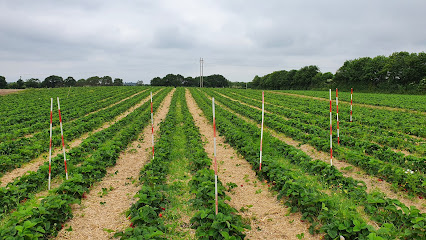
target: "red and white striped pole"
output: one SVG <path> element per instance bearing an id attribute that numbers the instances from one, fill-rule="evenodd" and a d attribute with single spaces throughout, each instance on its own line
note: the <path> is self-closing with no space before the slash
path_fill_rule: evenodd
<path id="1" fill-rule="evenodd" d="M 330 103 L 330 162 L 332 166 L 333 153 L 332 155 L 333 152 L 332 149 L 332 106 L 331 93 L 331 89 L 329 89 Z"/>
<path id="2" fill-rule="evenodd" d="M 151 115 L 152 131 L 152 156 L 154 160 L 154 130 L 153 125 L 154 127 L 153 114 L 153 108 L 152 95 L 152 91 L 151 94 Z"/>
<path id="3" fill-rule="evenodd" d="M 66 177 L 67 181 L 68 179 L 67 165 L 66 158 L 65 147 L 63 133 L 62 121 L 60 107 L 59 97 L 57 97 L 58 107 L 59 118 L 60 122 L 61 134 L 62 144 L 63 148 L 64 162 Z"/>
<path id="4" fill-rule="evenodd" d="M 350 122 L 352 122 L 352 111 L 353 97 L 353 88 L 351 88 L 351 98 L 350 113 Z"/>
<path id="5" fill-rule="evenodd" d="M 49 167 L 48 184 L 48 190 L 50 190 L 51 184 L 51 165 L 52 147 L 52 127 L 53 109 L 53 98 L 51 98 L 50 118 L 50 134 L 49 151 Z"/>
<path id="6" fill-rule="evenodd" d="M 337 142 L 339 146 L 340 144 L 339 128 L 339 118 L 338 103 L 338 90 L 336 87 L 336 109 L 337 125 Z"/>
<path id="7" fill-rule="evenodd" d="M 217 182 L 218 176 L 217 172 L 217 168 L 216 149 L 216 131 L 215 114 L 215 110 L 214 97 L 212 97 L 212 101 L 213 119 L 213 127 L 214 145 L 214 162 L 215 180 L 215 210 L 216 216 L 218 213 L 218 195 Z"/>
<path id="8" fill-rule="evenodd" d="M 260 160 L 259 171 L 261 171 L 262 161 L 262 150 L 263 134 L 264 117 L 264 91 L 262 91 L 262 114 L 261 131 L 260 148 Z"/>

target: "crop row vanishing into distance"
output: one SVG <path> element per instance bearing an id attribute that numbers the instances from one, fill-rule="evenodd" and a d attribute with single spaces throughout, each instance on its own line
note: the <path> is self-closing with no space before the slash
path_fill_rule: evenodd
<path id="1" fill-rule="evenodd" d="M 86 88 L 33 89 L 17 94 L 0 97 L 0 141 L 0 177 L 6 175 L 36 159 L 42 163 L 38 168 L 15 178 L 0 189 L 0 239 L 44 239 L 56 236 L 73 214 L 72 204 L 84 202 L 87 194 L 97 182 L 103 181 L 108 169 L 115 165 L 118 158 L 151 122 L 149 95 L 154 94 L 153 110 L 154 114 L 168 94 L 173 94 L 167 116 L 160 124 L 155 143 L 155 157 L 144 165 L 136 182 L 140 187 L 133 204 L 125 214 L 129 219 L 129 228 L 112 230 L 122 239 L 195 239 L 244 239 L 250 227 L 250 220 L 242 218 L 237 210 L 228 204 L 235 184 L 219 185 L 219 214 L 215 214 L 214 172 L 211 168 L 212 162 L 204 148 L 207 143 L 203 141 L 185 100 L 185 88 L 137 87 L 90 87 Z M 309 221 L 309 232 L 323 239 L 338 239 L 341 235 L 347 239 L 425 239 L 425 206 L 426 186 L 424 182 L 426 161 L 426 119 L 423 105 L 418 103 L 420 96 L 358 94 L 359 101 L 353 105 L 353 122 L 349 121 L 350 94 L 339 92 L 340 145 L 333 131 L 333 154 L 336 159 L 363 170 L 358 175 L 369 178 L 374 176 L 390 185 L 399 198 L 392 198 L 378 189 L 371 189 L 364 181 L 348 176 L 344 170 L 309 155 L 306 151 L 290 145 L 267 131 L 263 136 L 262 170 L 259 172 L 259 157 L 262 92 L 257 90 L 212 89 L 189 88 L 190 94 L 207 119 L 212 120 L 212 96 L 216 102 L 216 125 L 219 132 L 226 140 L 252 167 L 260 181 L 266 181 L 271 185 L 270 192 L 283 202 L 282 211 L 300 212 L 302 221 Z M 265 127 L 324 153 L 330 152 L 330 135 L 328 92 L 310 91 L 265 91 Z M 61 99 L 65 144 L 79 140 L 75 145 L 68 145 L 66 151 L 69 179 L 65 179 L 63 155 L 58 153 L 52 160 L 52 177 L 55 183 L 51 190 L 47 192 L 50 102 L 51 97 Z M 61 142 L 58 115 L 54 110 L 53 146 L 59 148 Z M 417 207 L 401 202 L 402 198 L 418 203 Z M 152 141 L 146 136 L 142 136 L 142 141 Z"/>

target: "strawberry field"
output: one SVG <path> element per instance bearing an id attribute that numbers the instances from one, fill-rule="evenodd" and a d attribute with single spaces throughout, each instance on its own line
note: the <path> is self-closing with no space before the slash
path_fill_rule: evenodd
<path id="1" fill-rule="evenodd" d="M 0 97 L 0 239 L 11 239 L 267 239 L 421 239 L 425 238 L 426 187 L 425 178 L 426 154 L 426 96 L 354 94 L 353 122 L 349 122 L 350 106 L 350 92 L 339 93 L 340 142 L 337 142 L 335 102 L 333 98 L 333 165 L 330 164 L 330 132 L 328 91 L 265 91 L 265 112 L 261 171 L 259 167 L 262 114 L 262 92 L 257 90 L 141 87 L 88 87 L 84 88 L 35 89 Z M 57 106 L 53 105 L 52 160 L 52 188 L 48 191 L 50 98 L 60 99 L 69 180 L 66 179 Z M 217 141 L 218 183 L 218 215 L 215 214 L 215 174 L 213 168 L 213 127 L 212 96 L 215 100 L 215 122 L 219 137 Z M 151 123 L 151 91 L 153 119 Z M 152 136 L 155 152 L 152 156 Z"/>

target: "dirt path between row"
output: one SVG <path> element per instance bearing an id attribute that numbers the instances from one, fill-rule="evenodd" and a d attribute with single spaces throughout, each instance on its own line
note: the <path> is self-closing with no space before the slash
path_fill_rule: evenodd
<path id="1" fill-rule="evenodd" d="M 127 148 L 126 152 L 122 153 L 114 166 L 108 169 L 106 177 L 100 182 L 96 184 L 87 195 L 87 198 L 82 200 L 81 205 L 79 205 L 73 210 L 74 218 L 67 222 L 67 226 L 60 231 L 56 239 L 107 239 L 112 237 L 114 233 L 109 233 L 108 230 L 123 230 L 128 227 L 130 223 L 124 214 L 135 201 L 134 196 L 140 188 L 138 184 L 133 184 L 138 182 L 139 173 L 141 169 L 151 158 L 151 125 L 148 125 L 134 142 Z M 163 101 L 159 109 L 154 116 L 154 129 L 158 129 L 159 125 L 165 118 L 168 112 L 172 97 L 175 90 L 172 90 Z M 72 231 L 65 231 L 68 227 L 72 227 Z"/>
<path id="2" fill-rule="evenodd" d="M 217 136 L 217 148 L 218 174 L 220 179 L 224 185 L 231 182 L 235 183 L 238 187 L 233 189 L 229 195 L 231 198 L 230 205 L 238 210 L 243 208 L 246 210 L 240 213 L 243 217 L 251 219 L 251 230 L 247 231 L 246 239 L 298 239 L 295 235 L 303 233 L 305 239 L 318 239 L 319 235 L 313 236 L 308 232 L 309 224 L 301 221 L 301 213 L 295 213 L 289 214 L 289 209 L 282 205 L 271 192 L 269 192 L 267 184 L 259 182 L 249 163 L 236 153 L 236 152 L 230 145 L 226 143 L 223 137 Z M 213 157 L 213 146 L 212 141 L 207 141 L 213 134 L 213 128 L 197 105 L 190 93 L 186 89 L 186 98 L 189 109 L 194 119 L 196 126 L 199 127 L 203 142 L 207 142 L 205 149 L 211 159 Z"/>
<path id="3" fill-rule="evenodd" d="M 426 112 L 422 112 L 414 110 L 405 109 L 401 108 L 397 108 L 385 106 L 378 106 L 366 104 L 358 103 L 353 103 L 354 106 L 358 106 L 376 109 L 383 109 L 393 111 L 399 111 L 413 113 L 426 115 Z M 290 93 L 281 92 L 273 91 L 266 91 L 271 93 L 285 95 L 298 97 L 312 99 L 324 101 L 329 101 L 329 99 L 328 99 L 317 97 L 302 95 Z M 339 102 L 344 103 L 350 104 L 351 103 L 347 101 L 343 101 L 339 99 Z M 332 100 L 333 102 L 336 100 Z"/>
<path id="4" fill-rule="evenodd" d="M 2 178 L 0 178 L 1 182 L 0 187 L 5 187 L 8 183 L 13 181 L 17 178 L 20 177 L 30 171 L 37 171 L 40 166 L 44 164 L 48 159 L 48 153 L 43 153 L 38 157 L 20 167 L 13 170 L 4 174 Z M 90 132 L 84 134 L 79 138 L 75 139 L 69 143 L 65 142 L 68 146 L 67 151 L 78 146 L 87 138 L 91 135 L 98 132 L 103 130 L 109 127 L 125 117 L 139 107 L 145 103 L 150 99 L 150 95 L 140 102 L 130 108 L 125 112 L 116 117 L 113 121 L 108 122 L 104 124 L 99 128 Z M 62 148 L 56 148 L 52 150 L 52 159 L 58 155 L 62 153 Z M 159 92 L 158 91 L 154 93 L 153 92 L 153 96 Z"/>
<path id="5" fill-rule="evenodd" d="M 397 199 L 407 206 L 414 206 L 424 214 L 426 211 L 426 199 L 410 198 L 404 193 L 400 191 L 396 193 L 392 190 L 392 184 L 385 181 L 379 181 L 379 178 L 366 174 L 364 170 L 339 159 L 333 158 L 333 165 L 342 172 L 345 177 L 350 177 L 365 182 L 367 188 L 367 192 L 371 192 L 374 190 L 378 190 L 384 193 L 389 198 Z M 329 163 L 330 161 L 330 155 L 326 153 L 317 150 L 309 144 L 302 144 L 298 141 L 291 138 L 282 133 L 277 132 L 264 125 L 264 130 L 276 138 L 294 147 L 303 151 L 313 159 L 317 159 Z M 236 115 L 245 121 L 256 125 L 260 129 L 261 126 L 253 120 L 239 114 L 228 108 L 217 101 L 216 103 L 229 112 Z M 349 170 L 341 170 L 343 169 L 351 169 Z"/>

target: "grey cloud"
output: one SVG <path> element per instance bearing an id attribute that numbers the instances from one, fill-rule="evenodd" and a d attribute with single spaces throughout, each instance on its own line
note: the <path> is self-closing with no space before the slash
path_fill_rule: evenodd
<path id="1" fill-rule="evenodd" d="M 146 80 L 172 72 L 194 76 L 198 75 L 198 57 L 205 58 L 206 74 L 220 73 L 234 81 L 250 81 L 255 76 L 282 69 L 291 69 L 313 64 L 318 65 L 322 71 L 335 72 L 345 60 L 366 56 L 389 55 L 396 51 L 422 52 L 426 50 L 426 25 L 423 12 L 426 7 L 425 0 L 390 1 L 382 0 L 341 1 L 337 0 L 318 1 L 312 0 L 291 1 L 273 0 L 261 2 L 252 0 L 244 1 L 211 0 L 205 1 L 186 0 L 178 1 L 167 0 L 157 1 L 114 1 L 110 0 L 82 1 L 56 1 L 52 0 L 30 1 L 19 0 L 15 1 L 0 1 L 0 75 L 4 75 L 10 81 L 17 79 L 20 75 L 43 78 L 51 74 L 66 75 L 73 74 L 76 78 L 111 74 L 129 81 Z"/>

